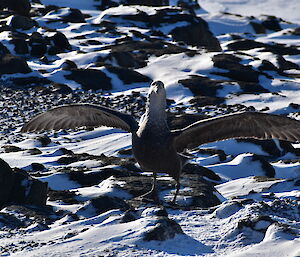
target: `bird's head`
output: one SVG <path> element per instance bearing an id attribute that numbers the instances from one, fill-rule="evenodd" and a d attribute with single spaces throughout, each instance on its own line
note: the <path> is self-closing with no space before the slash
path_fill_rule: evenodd
<path id="1" fill-rule="evenodd" d="M 155 81 L 151 83 L 151 84 L 148 95 L 148 103 L 155 106 L 162 108 L 162 107 L 165 108 L 166 102 L 166 93 L 163 82 L 159 81 Z"/>

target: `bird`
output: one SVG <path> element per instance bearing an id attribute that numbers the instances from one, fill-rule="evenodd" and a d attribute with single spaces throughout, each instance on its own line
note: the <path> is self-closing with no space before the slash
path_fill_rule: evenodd
<path id="1" fill-rule="evenodd" d="M 201 120 L 196 122 L 181 129 L 170 130 L 167 122 L 166 105 L 166 92 L 163 81 L 155 81 L 151 83 L 148 93 L 145 112 L 138 122 L 133 116 L 104 106 L 91 104 L 72 104 L 55 107 L 34 117 L 30 120 L 22 127 L 21 132 L 33 132 L 66 129 L 73 129 L 79 127 L 95 127 L 104 126 L 118 128 L 128 132 L 132 134 L 132 151 L 135 158 L 142 170 L 153 173 L 153 181 L 151 190 L 141 197 L 151 199 L 156 202 L 160 201 L 158 194 L 156 177 L 158 173 L 166 173 L 172 177 L 176 182 L 176 188 L 174 197 L 171 203 L 176 203 L 176 199 L 180 189 L 180 176 L 183 166 L 187 163 L 187 158 L 182 154 L 184 150 L 191 149 L 207 143 L 229 139 L 245 138 L 268 139 L 276 139 L 293 142 L 300 142 L 300 121 L 288 117 L 272 114 L 250 111 L 239 112 Z"/>

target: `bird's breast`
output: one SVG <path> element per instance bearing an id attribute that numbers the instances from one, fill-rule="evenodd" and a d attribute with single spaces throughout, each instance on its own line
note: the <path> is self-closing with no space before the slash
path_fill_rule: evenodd
<path id="1" fill-rule="evenodd" d="M 152 136 L 144 134 L 140 135 L 134 134 L 132 138 L 132 145 L 133 153 L 137 161 L 141 167 L 145 171 L 149 171 L 167 173 L 176 178 L 180 172 L 182 164 L 179 156 L 176 151 L 170 134 L 162 135 L 156 135 Z"/>

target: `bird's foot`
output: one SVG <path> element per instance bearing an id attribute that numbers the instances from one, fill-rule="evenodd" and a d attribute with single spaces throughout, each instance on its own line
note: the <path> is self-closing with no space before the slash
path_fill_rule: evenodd
<path id="1" fill-rule="evenodd" d="M 156 190 L 152 190 L 142 195 L 137 197 L 137 199 L 147 202 L 150 202 L 160 204 L 161 202 L 159 198 L 158 194 Z"/>

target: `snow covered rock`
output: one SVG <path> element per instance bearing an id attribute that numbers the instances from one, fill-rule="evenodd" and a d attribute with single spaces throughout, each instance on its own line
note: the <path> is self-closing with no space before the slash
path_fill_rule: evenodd
<path id="1" fill-rule="evenodd" d="M 177 234 L 183 234 L 182 228 L 181 228 L 179 224 L 172 220 L 166 217 L 159 217 L 155 224 L 153 228 L 152 228 L 144 234 L 143 239 L 145 241 L 150 241 L 154 240 L 159 241 L 163 241 L 174 238 Z"/>

